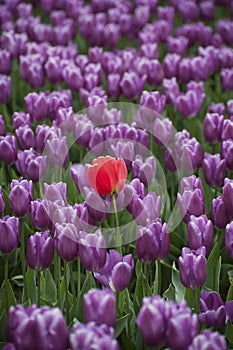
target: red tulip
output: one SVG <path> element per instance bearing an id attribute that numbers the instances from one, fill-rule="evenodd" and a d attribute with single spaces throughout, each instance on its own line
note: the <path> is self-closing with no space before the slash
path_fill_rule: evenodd
<path id="1" fill-rule="evenodd" d="M 94 188 L 98 194 L 103 195 L 113 194 L 120 192 L 123 188 L 125 184 L 127 176 L 127 169 L 124 160 L 120 158 L 116 159 L 107 155 L 106 157 L 99 157 L 92 161 L 92 165 L 87 169 L 87 177 L 89 185 Z"/>

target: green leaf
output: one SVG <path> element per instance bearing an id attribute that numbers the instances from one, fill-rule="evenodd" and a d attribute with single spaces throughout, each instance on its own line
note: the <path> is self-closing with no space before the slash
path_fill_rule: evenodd
<path id="1" fill-rule="evenodd" d="M 219 284 L 221 265 L 221 256 L 219 256 L 220 249 L 219 248 L 219 242 L 216 242 L 216 243 L 209 256 L 206 265 L 206 280 L 204 286 L 204 288 L 219 292 Z"/>
<path id="2" fill-rule="evenodd" d="M 9 280 L 7 282 L 7 288 L 6 288 L 7 290 L 6 291 L 8 299 L 8 302 L 10 306 L 15 306 L 16 304 L 16 300 L 11 284 Z"/>
<path id="3" fill-rule="evenodd" d="M 46 269 L 44 272 L 44 278 L 45 282 L 43 287 L 41 291 L 41 294 L 45 299 L 47 301 L 50 303 L 55 303 L 56 301 L 57 295 L 57 291 L 55 283 L 51 273 L 49 269 Z"/>
<path id="4" fill-rule="evenodd" d="M 176 263 L 173 263 L 172 276 L 172 282 L 174 286 L 175 290 L 175 298 L 176 302 L 178 302 L 184 299 L 184 296 L 185 288 L 181 282 L 180 279 L 180 274 L 178 270 L 176 269 L 175 264 Z"/>
<path id="5" fill-rule="evenodd" d="M 135 350 L 135 345 L 132 341 L 127 335 L 125 329 L 123 329 L 123 331 L 120 336 L 120 344 L 122 345 L 121 348 L 124 349 L 131 350 Z"/>
<path id="6" fill-rule="evenodd" d="M 144 342 L 142 334 L 139 328 L 137 328 L 136 337 L 136 350 L 140 350 L 144 348 Z"/>
<path id="7" fill-rule="evenodd" d="M 30 300 L 31 298 L 31 303 L 36 303 L 37 292 L 36 289 L 36 274 L 34 270 L 29 268 L 28 268 L 26 273 L 25 276 L 25 281 L 27 292 L 27 296 Z M 28 301 L 26 300 L 25 299 L 26 295 L 25 294 L 25 290 L 23 290 L 23 301 Z"/>
<path id="8" fill-rule="evenodd" d="M 125 315 L 116 321 L 115 330 L 115 336 L 116 338 L 121 334 L 127 323 L 129 316 L 129 314 L 127 314 Z"/>
<path id="9" fill-rule="evenodd" d="M 170 300 L 175 301 L 176 299 L 176 293 L 174 285 L 171 283 L 170 282 L 169 288 L 166 290 L 165 291 L 163 294 L 163 296 L 166 300 Z"/>
<path id="10" fill-rule="evenodd" d="M 230 344 L 233 345 L 233 324 L 229 322 L 227 323 L 226 332 L 226 337 Z"/>

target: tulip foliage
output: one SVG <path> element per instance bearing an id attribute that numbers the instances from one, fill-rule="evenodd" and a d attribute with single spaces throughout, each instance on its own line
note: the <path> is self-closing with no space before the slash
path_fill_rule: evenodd
<path id="1" fill-rule="evenodd" d="M 233 349 L 233 87 L 233 4 L 231 0 L 180 1 L 140 0 L 58 0 L 5 0 L 0 2 L 0 350 L 91 350 L 130 350 L 169 349 L 174 350 Z"/>

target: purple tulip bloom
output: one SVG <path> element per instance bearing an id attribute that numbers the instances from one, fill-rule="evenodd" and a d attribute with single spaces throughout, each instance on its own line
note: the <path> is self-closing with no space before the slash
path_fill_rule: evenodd
<path id="1" fill-rule="evenodd" d="M 203 195 L 200 189 L 197 188 L 193 190 L 187 189 L 185 189 L 182 194 L 178 193 L 177 198 L 180 208 L 181 215 L 183 219 L 186 223 L 188 223 L 191 215 L 199 216 L 203 214 L 204 214 L 205 210 L 204 200 Z"/>
<path id="2" fill-rule="evenodd" d="M 58 201 L 62 204 L 65 204 L 67 200 L 66 198 L 67 188 L 66 183 L 62 182 L 58 182 L 60 183 L 55 183 L 49 184 L 45 183 L 44 186 L 44 197 L 45 199 L 53 202 Z"/>
<path id="3" fill-rule="evenodd" d="M 213 227 L 212 222 L 205 216 L 207 215 L 202 215 L 198 217 L 191 215 L 190 220 L 188 224 L 188 240 L 190 248 L 195 250 L 196 249 L 200 248 L 200 247 L 205 245 L 206 249 L 207 254 L 212 249 L 213 243 Z"/>
<path id="4" fill-rule="evenodd" d="M 4 254 L 8 254 L 9 253 L 17 247 L 19 242 L 19 219 L 14 217 L 6 216 L 4 218 L 0 219 L 0 252 Z"/>
<path id="5" fill-rule="evenodd" d="M 203 348 L 214 349 L 218 349 L 225 350 L 227 349 L 227 345 L 226 340 L 224 336 L 217 332 L 213 332 L 210 330 L 204 330 L 203 333 L 196 335 L 193 340 L 191 344 L 188 348 L 188 350 L 199 350 Z"/>
<path id="6" fill-rule="evenodd" d="M 224 229 L 229 221 L 229 217 L 228 210 L 227 205 L 228 207 L 228 202 L 226 205 L 225 203 L 222 196 L 220 196 L 215 199 L 213 199 L 211 207 L 211 219 L 213 223 L 217 228 L 221 230 Z"/>
<path id="7" fill-rule="evenodd" d="M 17 349 L 28 349 L 28 347 L 32 347 L 36 350 L 46 350 L 49 348 L 52 350 L 63 350 L 68 347 L 69 337 L 69 333 L 62 314 L 61 310 L 57 308 L 51 308 L 47 306 L 41 307 L 40 309 L 35 306 L 37 305 L 32 305 L 27 308 L 22 305 L 18 305 L 14 307 L 12 306 L 9 311 L 7 327 L 7 337 L 8 341 L 13 343 Z"/>
<path id="8" fill-rule="evenodd" d="M 159 119 L 160 118 L 156 119 L 153 125 L 153 133 L 154 139 L 158 146 L 161 147 L 167 146 L 171 143 L 173 135 L 173 126 L 172 122 L 169 118 L 165 118 Z"/>
<path id="9" fill-rule="evenodd" d="M 151 223 L 148 227 L 139 227 L 137 235 L 136 246 L 136 251 L 138 258 L 144 262 L 149 263 L 165 257 L 169 253 L 170 247 L 170 241 L 167 224 L 164 223 L 163 226 L 161 219 L 157 219 Z"/>
<path id="10" fill-rule="evenodd" d="M 39 180 L 43 178 L 46 172 L 46 156 L 42 156 L 34 151 L 33 149 L 28 149 L 30 150 L 18 151 L 18 155 L 16 163 L 16 167 L 17 169 L 23 177 L 29 178 L 31 180 L 35 183 L 39 181 Z"/>
<path id="11" fill-rule="evenodd" d="M 107 254 L 106 261 L 103 267 L 99 271 L 94 273 L 95 278 L 103 285 L 106 287 L 110 287 L 113 291 L 120 291 L 126 288 L 130 281 L 133 273 L 134 266 L 134 262 L 133 258 L 131 254 L 125 256 L 121 256 L 116 250 L 111 249 Z"/>
<path id="12" fill-rule="evenodd" d="M 226 312 L 224 304 L 220 296 L 217 292 L 211 292 L 204 290 L 201 291 L 200 305 L 200 309 L 201 313 L 199 315 L 199 320 L 203 323 L 211 327 L 223 327 L 226 321 Z"/>
<path id="13" fill-rule="evenodd" d="M 139 77 L 134 71 L 130 71 L 132 72 L 125 72 L 121 80 L 120 85 L 121 88 L 124 96 L 129 99 L 131 100 L 135 99 L 139 96 L 142 91 L 144 84 L 146 80 L 146 76 Z"/>
<path id="14" fill-rule="evenodd" d="M 66 261 L 71 261 L 77 258 L 78 256 L 79 250 L 78 235 L 77 230 L 74 224 L 68 223 L 65 223 L 61 224 L 56 224 L 55 228 L 54 239 L 54 244 L 56 249 L 59 256 Z"/>
<path id="15" fill-rule="evenodd" d="M 0 74 L 0 89 L 1 93 L 0 98 L 0 104 L 4 104 L 8 102 L 10 98 L 11 94 L 11 78 L 5 75 Z"/>
<path id="16" fill-rule="evenodd" d="M 219 187 L 223 185 L 223 182 L 226 176 L 226 163 L 225 159 L 221 159 L 220 154 L 210 155 L 212 154 L 206 153 L 204 155 L 203 164 L 202 162 L 204 176 L 206 183 L 212 187 Z"/>
<path id="17" fill-rule="evenodd" d="M 228 140 L 222 142 L 221 152 L 222 156 L 226 161 L 227 170 L 228 168 L 231 171 L 233 171 L 233 160 L 232 162 L 233 156 L 233 141 L 232 139 L 228 139 Z"/>
<path id="18" fill-rule="evenodd" d="M 66 164 L 68 160 L 68 150 L 67 139 L 64 135 L 63 137 L 53 137 L 50 139 L 48 139 L 45 148 L 44 153 L 47 154 L 47 159 L 51 166 L 57 168 L 61 168 L 66 165 Z"/>
<path id="19" fill-rule="evenodd" d="M 105 324 L 110 327 L 114 327 L 116 320 L 116 305 L 114 293 L 109 289 L 107 288 L 102 290 L 98 289 L 93 289 L 89 290 L 89 292 L 85 294 L 83 298 L 84 314 L 85 322 L 87 323 L 93 321 L 98 325 Z"/>
<path id="20" fill-rule="evenodd" d="M 222 130 L 224 118 L 224 115 L 220 115 L 217 113 L 207 113 L 204 120 L 204 135 L 206 140 L 211 143 L 215 143 L 220 141 L 221 139 Z"/>
<path id="21" fill-rule="evenodd" d="M 114 329 L 110 328 L 106 325 L 97 325 L 93 322 L 91 322 L 86 324 L 78 323 L 74 326 L 73 331 L 70 336 L 70 346 L 71 350 L 76 350 L 78 347 L 84 350 L 88 350 L 94 348 L 101 350 L 119 350 L 119 346 L 117 342 L 114 338 Z"/>
<path id="22" fill-rule="evenodd" d="M 30 211 L 30 204 L 33 199 L 33 187 L 32 180 L 28 181 L 22 178 L 17 179 L 19 180 L 12 180 L 11 184 L 9 197 L 10 203 L 10 208 L 13 214 L 19 217 L 23 217 L 29 213 Z"/>
<path id="23" fill-rule="evenodd" d="M 50 222 L 48 209 L 46 203 L 46 201 L 39 199 L 36 200 L 31 202 L 31 218 L 33 226 L 40 229 L 46 229 L 50 226 Z"/>
<path id="24" fill-rule="evenodd" d="M 14 112 L 12 116 L 12 122 L 14 131 L 20 127 L 27 126 L 25 125 L 30 126 L 31 121 L 30 116 L 28 113 L 20 112 Z"/>
<path id="25" fill-rule="evenodd" d="M 136 178 L 140 179 L 138 180 L 146 186 L 144 187 L 148 187 L 153 179 L 155 175 L 156 171 L 156 163 L 154 158 L 152 157 L 147 158 L 144 162 L 143 159 L 140 155 L 137 155 L 132 163 L 132 179 Z"/>
<path id="26" fill-rule="evenodd" d="M 225 178 L 224 183 L 222 194 L 222 198 L 224 203 L 226 207 L 226 210 L 230 220 L 231 219 L 233 218 L 233 182 L 231 179 Z"/>
<path id="27" fill-rule="evenodd" d="M 27 247 L 26 258 L 28 266 L 32 269 L 36 270 L 40 270 L 48 268 L 51 264 L 53 259 L 54 247 L 53 239 L 52 238 L 49 231 L 46 231 L 42 232 L 37 232 L 33 235 L 30 236 L 28 240 Z"/>
<path id="28" fill-rule="evenodd" d="M 9 165 L 13 164 L 16 161 L 17 157 L 17 152 L 16 141 L 15 137 L 11 134 L 10 133 L 5 136 L 0 136 L 0 160 Z"/>
<path id="29" fill-rule="evenodd" d="M 200 288 L 204 284 L 206 277 L 206 258 L 205 256 L 206 252 L 206 248 L 202 247 L 196 250 L 191 250 L 185 247 L 182 250 L 182 254 L 178 260 L 179 263 L 180 277 L 182 284 L 187 288 L 195 289 L 196 288 Z"/>
<path id="30" fill-rule="evenodd" d="M 25 149 L 29 149 L 34 147 L 35 145 L 35 138 L 34 133 L 30 126 L 26 125 L 25 126 L 21 126 L 15 130 L 15 131 L 20 148 L 24 150 Z"/>
<path id="31" fill-rule="evenodd" d="M 100 230 L 95 231 L 97 232 L 90 234 L 85 233 L 87 232 L 81 231 L 79 234 L 79 254 L 80 260 L 84 268 L 94 272 L 96 271 L 100 271 L 103 267 L 106 261 L 106 243 L 105 239 Z"/>

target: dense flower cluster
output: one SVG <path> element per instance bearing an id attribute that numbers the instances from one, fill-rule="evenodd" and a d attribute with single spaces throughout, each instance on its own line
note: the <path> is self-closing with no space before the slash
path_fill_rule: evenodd
<path id="1" fill-rule="evenodd" d="M 1 0 L 0 6 L 0 261 L 3 267 L 0 272 L 0 341 L 5 350 L 50 349 L 116 350 L 147 345 L 155 348 L 168 347 L 175 350 L 224 349 L 232 347 L 233 195 L 233 48 L 233 5 L 231 0 L 169 0 L 165 2 L 157 0 L 35 0 L 28 2 L 21 0 Z M 221 328 L 219 333 L 209 329 L 199 332 L 199 323 L 207 327 Z"/>

